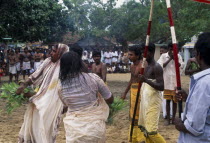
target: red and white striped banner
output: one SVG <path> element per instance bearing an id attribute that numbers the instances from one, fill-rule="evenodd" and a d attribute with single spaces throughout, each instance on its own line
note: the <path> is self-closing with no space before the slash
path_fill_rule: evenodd
<path id="1" fill-rule="evenodd" d="M 172 15 L 172 11 L 171 4 L 170 0 L 166 0 L 167 9 L 168 13 L 169 23 L 170 21 L 170 27 L 172 39 L 173 49 L 174 58 L 176 74 L 177 89 L 180 90 L 181 90 L 181 85 L 180 72 L 179 68 L 178 55 L 178 51 L 177 42 L 175 30 L 174 23 Z M 179 116 L 181 119 L 182 107 L 182 102 L 179 102 Z"/>
<path id="2" fill-rule="evenodd" d="M 204 3 L 210 4 L 210 0 L 192 0 L 194 1 Z"/>

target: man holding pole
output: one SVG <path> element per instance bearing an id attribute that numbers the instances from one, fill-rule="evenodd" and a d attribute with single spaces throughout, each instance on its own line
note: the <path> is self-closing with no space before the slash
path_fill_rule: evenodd
<path id="1" fill-rule="evenodd" d="M 210 81 L 210 47 L 210 32 L 206 33 L 202 33 L 198 38 L 197 44 L 196 42 L 195 47 L 197 53 L 196 55 L 196 59 L 199 65 L 201 70 L 199 73 L 195 74 L 191 77 L 189 96 L 184 90 L 179 90 L 176 95 L 177 99 L 177 100 L 181 101 L 182 100 L 186 100 L 186 104 L 184 112 L 182 116 L 182 119 L 176 119 L 175 121 L 175 125 L 176 129 L 180 131 L 180 135 L 179 138 L 178 143 L 209 143 L 210 141 Z"/>
<path id="2" fill-rule="evenodd" d="M 173 44 L 171 43 L 169 44 L 168 45 L 169 51 L 166 53 L 161 55 L 160 60 L 159 58 L 158 62 L 163 68 L 164 86 L 164 99 L 166 99 L 166 107 L 167 121 L 167 125 L 171 124 L 170 123 L 170 102 L 173 102 L 173 110 L 172 123 L 174 123 L 174 119 L 176 114 L 177 106 L 177 101 L 175 99 L 175 94 L 176 80 L 175 63 L 173 53 Z M 185 65 L 184 64 L 180 55 L 178 55 L 180 69 L 181 68 Z"/>
<path id="3" fill-rule="evenodd" d="M 138 88 L 138 74 L 139 74 L 142 62 L 141 59 L 141 51 L 140 47 L 134 46 L 136 47 L 130 47 L 129 49 L 128 56 L 130 61 L 134 63 L 131 66 L 131 78 L 127 87 L 124 93 L 123 93 L 121 98 L 124 99 L 125 99 L 128 92 L 130 89 L 130 121 L 132 121 L 136 99 Z M 144 137 L 142 132 L 138 129 L 138 125 L 139 111 L 139 107 L 140 99 L 139 101 L 135 118 L 134 128 L 133 131 L 132 142 L 134 143 L 144 141 Z"/>
<path id="4" fill-rule="evenodd" d="M 141 89 L 141 100 L 140 105 L 139 120 L 138 125 L 139 123 L 139 127 L 144 134 L 146 138 L 146 143 L 164 143 L 166 142 L 162 136 L 157 132 L 158 128 L 159 118 L 161 109 L 162 101 L 162 97 L 161 93 L 164 89 L 163 70 L 161 66 L 154 60 L 155 46 L 155 45 L 150 43 L 148 47 L 148 52 L 146 60 L 148 64 L 148 65 L 145 69 L 144 75 L 139 75 L 139 79 L 142 84 L 143 82 Z"/>

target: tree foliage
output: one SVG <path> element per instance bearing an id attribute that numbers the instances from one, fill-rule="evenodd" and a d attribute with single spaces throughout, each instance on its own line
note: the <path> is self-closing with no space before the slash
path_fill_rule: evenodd
<path id="1" fill-rule="evenodd" d="M 131 41 L 137 39 L 144 42 L 146 38 L 147 22 L 148 24 L 150 5 L 150 0 L 140 0 L 140 2 L 136 2 L 135 0 L 131 0 L 120 7 L 115 7 L 116 3 L 116 0 L 110 0 L 104 4 L 96 0 L 88 5 L 88 9 L 85 10 L 84 5 L 89 2 L 85 0 L 81 0 L 80 3 L 76 1 L 77 5 L 83 5 L 78 8 L 84 13 L 79 12 L 79 16 L 75 16 L 81 21 L 75 21 L 75 23 L 80 23 L 79 26 L 78 31 L 83 31 L 84 35 L 104 36 L 113 37 L 120 43 L 126 46 L 127 41 Z M 178 41 L 182 43 L 190 39 L 194 35 L 205 31 L 209 31 L 210 29 L 209 25 L 210 21 L 209 5 L 183 0 L 173 0 L 171 2 L 173 13 L 174 22 Z M 166 5 L 165 1 L 159 0 L 155 0 L 154 12 L 153 16 L 151 36 L 151 42 L 161 43 L 169 41 L 171 38 L 170 28 L 169 23 Z M 75 0 L 64 0 L 71 2 Z"/>
<path id="2" fill-rule="evenodd" d="M 28 41 L 36 41 L 40 40 L 48 42 L 55 41 L 61 41 L 62 35 L 68 31 L 73 31 L 73 25 L 71 17 L 66 9 L 56 1 L 52 0 L 2 0 L 0 7 L 0 28 L 1 32 L 0 35 L 1 37 L 10 36 L 15 40 Z"/>
<path id="3" fill-rule="evenodd" d="M 117 0 L 107 0 L 106 4 L 99 0 L 63 0 L 65 7 L 59 4 L 54 0 L 1 0 L 0 3 L 0 37 L 10 36 L 15 39 L 26 41 L 35 41 L 39 40 L 48 41 L 61 41 L 64 34 L 75 30 L 81 37 L 86 37 L 90 36 L 115 38 L 118 42 L 127 47 L 127 41 L 132 41 L 137 39 L 144 43 L 146 37 L 146 33 L 151 1 L 149 0 L 141 0 L 138 2 L 131 0 L 117 8 L 116 6 Z M 171 0 L 174 21 L 178 41 L 182 43 L 190 39 L 192 36 L 201 32 L 210 31 L 209 22 L 210 24 L 210 7 L 206 4 L 183 0 Z M 170 29 L 165 1 L 161 0 L 155 0 L 154 14 L 153 16 L 151 36 L 151 42 L 162 43 L 171 39 Z"/>

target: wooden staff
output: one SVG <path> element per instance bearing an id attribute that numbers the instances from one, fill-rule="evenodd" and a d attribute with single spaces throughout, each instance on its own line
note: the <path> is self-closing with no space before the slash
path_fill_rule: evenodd
<path id="1" fill-rule="evenodd" d="M 168 17 L 170 22 L 170 27 L 172 39 L 173 49 L 174 58 L 175 64 L 176 76 L 177 86 L 177 90 L 181 90 L 180 72 L 179 67 L 178 56 L 177 47 L 177 43 L 175 30 L 174 23 L 172 15 L 172 12 L 170 0 L 166 0 L 167 9 L 168 13 Z M 180 101 L 178 102 L 179 108 L 179 118 L 181 118 L 182 108 L 182 101 Z"/>
<path id="2" fill-rule="evenodd" d="M 147 34 L 145 47 L 144 52 L 143 58 L 142 67 L 140 71 L 140 74 L 143 75 L 144 73 L 145 64 L 148 50 L 150 36 L 151 28 L 152 20 L 153 10 L 154 4 L 154 0 L 151 0 L 151 4 L 150 13 L 148 24 Z M 129 142 L 133 142 L 132 141 L 133 130 L 134 126 L 136 113 L 138 105 L 139 98 L 140 94 L 140 91 L 142 84 L 143 83 L 139 82 L 138 86 L 137 97 L 136 95 L 136 100 L 134 108 L 133 116 L 131 126 L 130 134 L 130 138 Z"/>

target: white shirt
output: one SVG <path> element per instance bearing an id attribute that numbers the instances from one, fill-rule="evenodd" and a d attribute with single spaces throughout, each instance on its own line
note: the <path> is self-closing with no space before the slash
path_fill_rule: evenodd
<path id="1" fill-rule="evenodd" d="M 112 62 L 117 62 L 118 58 L 118 52 L 116 50 L 115 52 L 111 52 L 112 54 Z"/>
<path id="2" fill-rule="evenodd" d="M 174 60 L 172 60 L 168 63 L 166 67 L 163 67 L 163 65 L 170 57 L 168 53 L 164 53 L 164 55 L 163 53 L 157 62 L 161 65 L 163 69 L 164 85 L 164 89 L 173 90 L 174 90 L 177 85 L 176 84 L 176 77 L 175 64 Z M 178 54 L 179 63 L 181 64 L 180 68 L 180 72 L 181 70 L 184 66 L 184 63 L 181 56 Z"/>

